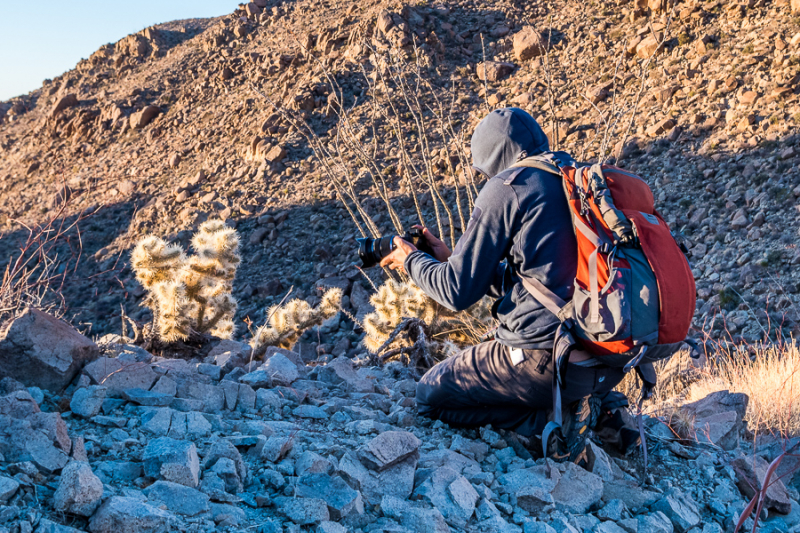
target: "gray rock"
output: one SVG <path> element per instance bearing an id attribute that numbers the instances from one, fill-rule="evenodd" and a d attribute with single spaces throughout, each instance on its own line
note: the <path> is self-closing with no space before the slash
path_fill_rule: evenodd
<path id="1" fill-rule="evenodd" d="M 678 489 L 673 489 L 651 507 L 652 511 L 661 511 L 672 523 L 675 529 L 679 533 L 686 533 L 692 528 L 700 523 L 701 518 L 696 504 Z"/>
<path id="2" fill-rule="evenodd" d="M 0 504 L 5 504 L 10 498 L 14 496 L 20 485 L 18 481 L 12 478 L 4 476 L 0 476 Z"/>
<path id="3" fill-rule="evenodd" d="M 317 524 L 330 519 L 327 503 L 322 499 L 310 498 L 283 498 L 279 505 L 280 512 L 297 525 L 306 525 Z"/>
<path id="4" fill-rule="evenodd" d="M 205 363 L 201 363 L 197 365 L 197 370 L 199 374 L 207 376 L 217 381 L 221 379 L 222 374 L 222 370 L 219 366 L 212 364 Z"/>
<path id="5" fill-rule="evenodd" d="M 473 515 L 477 504 L 480 497 L 468 480 L 449 467 L 440 467 L 431 473 L 430 477 L 418 486 L 414 491 L 414 495 L 430 503 L 439 510 L 447 523 L 454 527 L 463 528 Z"/>
<path id="6" fill-rule="evenodd" d="M 106 396 L 106 387 L 98 385 L 77 389 L 73 394 L 70 404 L 70 410 L 74 413 L 85 418 L 90 418 L 96 416 L 100 411 Z"/>
<path id="7" fill-rule="evenodd" d="M 360 515 L 364 513 L 364 506 L 361 494 L 357 491 L 352 489 L 341 477 L 328 475 L 323 473 L 305 474 L 297 480 L 296 495 L 305 498 L 319 498 L 326 502 L 331 519 L 337 521 L 355 514 Z"/>
<path id="8" fill-rule="evenodd" d="M 449 449 L 459 453 L 478 462 L 482 462 L 486 457 L 489 451 L 489 446 L 485 443 L 480 441 L 468 439 L 459 434 L 454 435 Z"/>
<path id="9" fill-rule="evenodd" d="M 370 381 L 360 378 L 353 368 L 352 361 L 345 357 L 338 357 L 323 366 L 317 367 L 319 368 L 317 376 L 319 381 L 336 385 L 346 385 L 349 389 L 360 392 L 372 392 L 374 389 L 374 384 Z"/>
<path id="10" fill-rule="evenodd" d="M 379 504 L 384 495 L 393 496 L 404 499 L 410 496 L 414 486 L 414 474 L 416 470 L 417 458 L 413 454 L 402 461 L 382 471 L 371 470 L 364 466 L 354 452 L 346 452 L 340 461 L 338 471 L 351 486 L 360 491 L 366 503 L 373 505 Z"/>
<path id="11" fill-rule="evenodd" d="M 156 500 L 162 502 L 166 505 L 168 509 L 176 513 L 187 516 L 194 516 L 209 510 L 209 497 L 205 494 L 195 489 L 179 484 L 160 480 L 148 487 L 143 491 L 150 501 Z"/>
<path id="12" fill-rule="evenodd" d="M 421 441 L 411 433 L 402 431 L 386 431 L 368 442 L 357 451 L 358 457 L 363 464 L 373 470 L 382 471 L 412 456 L 417 457 Z"/>
<path id="13" fill-rule="evenodd" d="M 41 518 L 34 533 L 83 533 L 83 530 L 76 529 L 68 526 L 62 525 L 47 519 Z"/>
<path id="14" fill-rule="evenodd" d="M 627 513 L 627 509 L 625 503 L 620 500 L 611 500 L 604 505 L 596 514 L 598 518 L 615 522 L 621 521 Z"/>
<path id="15" fill-rule="evenodd" d="M 289 386 L 301 376 L 295 363 L 282 354 L 276 353 L 271 357 L 260 367 L 267 375 L 273 385 L 278 385 Z M 240 381 L 246 383 L 243 377 Z"/>
<path id="16" fill-rule="evenodd" d="M 129 497 L 113 496 L 105 501 L 89 521 L 89 532 L 94 533 L 167 533 L 174 530 L 176 520 L 173 514 L 142 502 L 137 499 Z"/>
<path id="17" fill-rule="evenodd" d="M 138 388 L 149 390 L 158 377 L 149 364 L 133 361 L 123 361 L 118 358 L 101 357 L 84 367 L 84 373 L 90 377 L 94 383 L 104 385 L 111 392 L 118 394 L 127 389 Z"/>
<path id="18" fill-rule="evenodd" d="M 145 475 L 151 478 L 161 479 L 178 483 L 193 488 L 198 486 L 200 469 L 199 460 L 195 446 L 192 442 L 174 440 L 168 437 L 162 437 L 150 441 L 144 450 L 143 463 Z"/>
<path id="19" fill-rule="evenodd" d="M 345 527 L 335 522 L 329 521 L 322 521 L 317 527 L 315 533 L 348 533 L 348 529 Z"/>
<path id="20" fill-rule="evenodd" d="M 318 454 L 308 451 L 307 451 L 300 454 L 297 458 L 295 467 L 295 471 L 298 476 L 301 476 L 305 474 L 316 474 L 320 473 L 325 474 L 330 473 L 332 466 L 330 462 Z"/>
<path id="21" fill-rule="evenodd" d="M 598 476 L 583 469 L 573 463 L 567 462 L 558 466 L 561 473 L 559 481 L 551 493 L 555 502 L 556 508 L 574 514 L 584 514 L 595 504 L 600 500 L 603 494 L 603 480 Z"/>
<path id="22" fill-rule="evenodd" d="M 277 393 L 271 390 L 263 389 L 256 390 L 256 397 L 255 408 L 259 410 L 267 408 L 274 411 L 280 409 L 281 405 L 281 398 Z"/>
<path id="23" fill-rule="evenodd" d="M 222 456 L 214 465 L 211 470 L 217 477 L 223 481 L 225 491 L 232 494 L 236 494 L 242 491 L 243 487 L 241 479 L 237 471 L 237 467 L 233 460 Z"/>
<path id="24" fill-rule="evenodd" d="M 523 533 L 557 533 L 553 527 L 546 523 L 536 521 L 538 522 L 525 522 L 523 529 Z"/>
<path id="25" fill-rule="evenodd" d="M 0 415 L 4 415 L 18 419 L 23 419 L 40 412 L 38 404 L 27 390 L 22 389 L 14 391 L 0 397 Z"/>
<path id="26" fill-rule="evenodd" d="M 640 509 L 648 507 L 661 498 L 661 494 L 643 489 L 635 482 L 626 480 L 612 481 L 606 480 L 603 485 L 603 501 L 609 501 L 617 499 L 625 502 L 628 507 L 632 509 Z"/>
<path id="27" fill-rule="evenodd" d="M 119 482 L 126 482 L 130 483 L 143 475 L 143 469 L 141 463 L 125 461 L 103 461 L 95 464 L 95 473 L 104 483 Z"/>
<path id="28" fill-rule="evenodd" d="M 138 388 L 129 389 L 123 390 L 121 394 L 124 399 L 142 406 L 155 407 L 166 407 L 170 405 L 174 398 L 174 394 L 170 395 L 159 392 L 150 391 Z"/>
<path id="29" fill-rule="evenodd" d="M 27 308 L 20 317 L 14 320 L 0 340 L 0 378 L 11 377 L 28 386 L 35 386 L 56 392 L 65 389 L 84 365 L 98 357 L 99 349 L 95 343 L 79 333 L 67 323 L 35 309 Z"/>
<path id="30" fill-rule="evenodd" d="M 177 384 L 177 397 L 193 400 L 198 400 L 203 402 L 203 411 L 210 413 L 218 413 L 224 410 L 224 405 L 225 399 L 223 390 L 221 387 L 192 380 L 183 380 Z"/>
<path id="31" fill-rule="evenodd" d="M 726 390 L 712 393 L 700 400 L 680 407 L 694 422 L 695 430 L 699 439 L 718 445 L 727 450 L 732 450 L 738 447 L 740 434 L 744 428 L 743 419 L 746 413 L 749 398 L 744 393 L 731 393 Z"/>
<path id="32" fill-rule="evenodd" d="M 450 529 L 441 513 L 436 509 L 428 508 L 419 503 L 413 502 L 409 502 L 391 495 L 386 495 L 380 501 L 380 507 L 383 515 L 396 520 L 407 529 L 414 532 L 439 533 L 450 533 Z"/>
<path id="33" fill-rule="evenodd" d="M 235 479 L 232 478 L 228 479 L 223 475 L 228 469 L 218 469 L 214 471 L 226 482 L 226 486 L 233 488 L 234 486 L 236 490 L 228 490 L 228 492 L 238 493 L 243 489 L 242 484 L 246 482 L 248 471 L 247 466 L 238 450 L 230 441 L 223 439 L 217 439 L 212 445 L 209 451 L 204 458 L 203 463 L 203 469 L 206 470 L 215 467 L 218 462 L 222 459 L 226 459 L 230 461 L 233 466 L 233 472 Z"/>
<path id="34" fill-rule="evenodd" d="M 275 436 L 267 439 L 260 453 L 260 458 L 271 462 L 276 463 L 282 459 L 291 449 L 293 445 L 293 439 L 288 436 Z"/>
<path id="35" fill-rule="evenodd" d="M 664 514 L 659 511 L 646 515 L 641 515 L 637 517 L 638 527 L 638 531 L 650 533 L 674 533 L 674 528 L 671 522 Z"/>
<path id="36" fill-rule="evenodd" d="M 606 521 L 599 524 L 592 529 L 592 533 L 627 533 L 627 531 L 615 523 L 610 521 Z"/>
<path id="37" fill-rule="evenodd" d="M 102 482 L 93 472 L 88 463 L 77 461 L 72 461 L 63 468 L 59 485 L 53 497 L 53 507 L 60 512 L 88 517 L 94 513 L 99 505 L 104 491 Z"/>

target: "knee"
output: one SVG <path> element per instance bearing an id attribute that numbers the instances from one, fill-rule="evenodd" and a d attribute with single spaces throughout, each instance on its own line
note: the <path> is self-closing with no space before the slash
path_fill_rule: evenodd
<path id="1" fill-rule="evenodd" d="M 434 414 L 441 401 L 441 386 L 430 379 L 427 373 L 417 384 L 415 397 L 418 415 L 425 416 L 431 418 L 435 418 Z"/>

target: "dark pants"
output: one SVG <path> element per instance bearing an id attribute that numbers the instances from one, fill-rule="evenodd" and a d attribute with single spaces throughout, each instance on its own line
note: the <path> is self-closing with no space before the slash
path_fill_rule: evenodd
<path id="1" fill-rule="evenodd" d="M 478 427 L 490 424 L 495 428 L 512 430 L 526 437 L 539 436 L 547 422 L 547 417 L 553 406 L 553 363 L 541 364 L 543 358 L 550 359 L 550 352 L 541 350 L 524 350 L 524 360 L 515 365 L 511 361 L 510 349 L 495 341 L 489 341 L 469 348 L 431 368 L 417 385 L 416 400 L 419 414 L 454 426 Z M 624 395 L 611 391 L 624 377 L 623 369 L 603 367 L 584 367 L 568 363 L 561 402 L 566 405 L 590 394 L 601 395 L 604 407 L 611 409 L 627 405 Z"/>

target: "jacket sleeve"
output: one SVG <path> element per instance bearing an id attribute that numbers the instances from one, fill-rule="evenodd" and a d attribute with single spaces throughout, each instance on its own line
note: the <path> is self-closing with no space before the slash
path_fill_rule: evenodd
<path id="1" fill-rule="evenodd" d="M 513 188 L 505 185 L 502 180 L 494 178 L 486 184 L 478 197 L 466 231 L 462 236 L 448 261 L 441 263 L 423 252 L 416 251 L 408 256 L 404 266 L 412 280 L 430 297 L 453 311 L 461 311 L 474 304 L 490 291 L 494 294 L 501 294 L 505 267 L 500 264 L 511 246 L 516 222 L 517 201 Z"/>

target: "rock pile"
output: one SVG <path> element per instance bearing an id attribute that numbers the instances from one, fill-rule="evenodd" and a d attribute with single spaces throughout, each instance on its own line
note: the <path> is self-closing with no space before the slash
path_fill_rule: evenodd
<path id="1" fill-rule="evenodd" d="M 726 532 L 764 478 L 767 462 L 775 457 L 775 444 L 754 450 L 742 439 L 745 396 L 720 392 L 682 408 L 693 421 L 694 439 L 680 439 L 658 419 L 647 420 L 653 472 L 645 485 L 639 483 L 640 464 L 590 443 L 588 468 L 534 459 L 512 434 L 501 434 L 490 429 L 458 430 L 414 416 L 414 380 L 399 362 L 380 367 L 356 366 L 347 357 L 309 366 L 293 351 L 271 348 L 263 359 L 249 362 L 246 345 L 224 340 L 203 360 L 160 359 L 111 335 L 99 342 L 103 355 L 82 368 L 65 390 L 42 390 L 5 377 L 0 384 L 0 531 L 120 533 L 218 530 L 276 532 L 406 532 L 426 531 L 631 533 L 644 531 L 693 533 Z M 791 470 L 782 481 L 772 482 L 767 493 L 767 531 L 794 531 L 800 529 L 800 508 L 797 501 L 800 476 Z M 252 377 L 276 373 L 280 379 Z"/>

